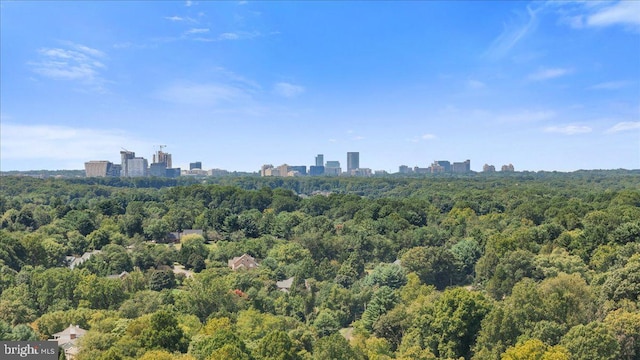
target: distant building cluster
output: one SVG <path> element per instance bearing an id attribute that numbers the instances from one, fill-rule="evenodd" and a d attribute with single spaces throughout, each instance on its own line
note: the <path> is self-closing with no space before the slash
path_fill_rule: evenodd
<path id="1" fill-rule="evenodd" d="M 201 161 L 190 163 L 189 170 L 184 170 L 172 167 L 172 154 L 163 151 L 164 145 L 160 145 L 160 149 L 153 155 L 151 165 L 144 157 L 136 157 L 136 153 L 125 149 L 120 152 L 121 158 L 121 163 L 117 164 L 104 160 L 91 161 L 85 162 L 85 173 L 86 177 L 145 177 L 149 176 L 156 177 L 175 178 L 181 176 L 220 176 L 227 175 L 228 171 L 220 169 L 203 170 Z"/>
<path id="2" fill-rule="evenodd" d="M 166 146 L 161 145 L 159 150 L 154 154 L 152 163 L 149 165 L 148 160 L 142 157 L 136 157 L 136 153 L 125 149 L 120 152 L 121 160 L 121 164 L 115 164 L 109 161 L 99 160 L 101 161 L 90 161 L 85 163 L 85 173 L 87 177 L 143 177 L 150 176 L 176 178 L 181 174 L 180 168 L 172 168 L 172 155 L 161 150 Z"/>
<path id="3" fill-rule="evenodd" d="M 271 164 L 266 164 L 261 167 L 260 175 L 264 177 L 275 176 L 281 177 L 296 176 L 338 176 L 342 175 L 367 177 L 373 174 L 371 169 L 367 168 L 360 168 L 359 152 L 347 152 L 347 168 L 344 172 L 339 161 L 333 160 L 324 161 L 324 154 L 318 154 L 315 158 L 315 165 L 310 165 L 307 172 L 307 165 L 298 165 L 294 166 L 286 164 L 281 165 L 276 167 Z"/>
<path id="4" fill-rule="evenodd" d="M 228 175 L 229 171 L 221 169 L 204 170 L 201 161 L 190 162 L 189 169 L 172 168 L 172 154 L 163 151 L 165 145 L 161 145 L 159 150 L 153 155 L 151 165 L 144 157 L 136 157 L 136 153 L 124 149 L 120 153 L 122 162 L 118 165 L 106 160 L 91 161 L 85 162 L 85 169 L 86 177 L 144 177 L 148 176 L 174 178 L 180 176 L 223 176 Z M 346 169 L 342 168 L 340 160 L 325 160 L 324 154 L 318 154 L 315 158 L 313 165 L 294 165 L 284 164 L 277 166 L 266 164 L 261 167 L 259 174 L 263 177 L 331 176 L 344 176 L 365 177 L 390 175 L 386 170 L 374 170 L 360 166 L 360 152 L 346 152 Z M 429 167 L 410 167 L 406 165 L 399 166 L 398 174 L 440 174 L 445 173 L 460 174 L 471 173 L 470 160 L 459 162 L 452 162 L 445 160 L 434 161 Z M 487 173 L 497 172 L 494 165 L 484 164 L 482 172 Z M 501 166 L 501 172 L 514 172 L 514 166 L 511 164 Z"/>
<path id="5" fill-rule="evenodd" d="M 418 167 L 411 168 L 405 165 L 401 165 L 399 168 L 399 173 L 404 174 L 426 174 L 449 173 L 467 173 L 471 172 L 470 165 L 470 160 L 466 160 L 463 162 L 452 162 L 442 160 L 440 161 L 434 161 L 430 166 L 426 168 L 422 168 Z"/>
<path id="6" fill-rule="evenodd" d="M 491 173 L 496 172 L 496 169 L 494 165 L 485 164 L 483 167 L 483 172 L 487 173 Z M 507 164 L 509 165 L 503 165 L 501 168 L 501 172 L 514 172 L 514 166 L 511 164 Z"/>

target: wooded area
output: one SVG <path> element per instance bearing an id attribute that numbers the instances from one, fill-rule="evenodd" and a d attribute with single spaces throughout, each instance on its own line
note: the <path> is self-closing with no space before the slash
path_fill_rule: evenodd
<path id="1" fill-rule="evenodd" d="M 0 340 L 44 340 L 73 324 L 89 331 L 79 340 L 78 360 L 123 359 L 479 359 L 639 359 L 640 347 L 640 174 L 636 171 L 584 171 L 572 173 L 531 173 L 403 178 L 281 178 L 237 177 L 198 179 L 38 179 L 8 176 L 0 177 Z M 230 270 L 227 261 L 244 254 L 254 257 L 260 265 L 254 270 Z M 168 232 L 201 229 L 203 234 L 184 235 L 178 244 L 164 243 Z M 69 259 L 99 249 L 87 260 L 71 269 Z M 293 278 L 287 289 L 278 283 Z"/>

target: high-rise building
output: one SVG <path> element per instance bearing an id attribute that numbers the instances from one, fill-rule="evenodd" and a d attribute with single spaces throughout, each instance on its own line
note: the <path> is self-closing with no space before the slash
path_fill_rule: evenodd
<path id="1" fill-rule="evenodd" d="M 167 168 L 165 164 L 166 163 L 151 163 L 149 167 L 149 176 L 156 177 L 166 177 L 167 173 Z"/>
<path id="2" fill-rule="evenodd" d="M 315 158 L 315 167 L 324 166 L 324 158 L 323 154 L 318 154 Z"/>
<path id="3" fill-rule="evenodd" d="M 191 163 L 190 164 L 190 170 L 198 169 L 202 169 L 202 163 L 199 161 Z"/>
<path id="4" fill-rule="evenodd" d="M 492 173 L 496 171 L 495 166 L 493 165 L 485 164 L 483 167 L 483 172 L 488 173 Z"/>
<path id="5" fill-rule="evenodd" d="M 161 150 L 160 150 L 155 154 L 153 156 L 153 162 L 154 164 L 159 163 L 164 163 L 166 168 L 171 168 L 172 166 L 172 156 L 170 153 L 166 153 Z M 160 147 L 164 147 L 164 145 Z"/>
<path id="6" fill-rule="evenodd" d="M 408 174 L 412 173 L 412 169 L 410 168 L 406 165 L 402 165 L 400 166 L 399 167 L 399 173 L 404 174 Z"/>
<path id="7" fill-rule="evenodd" d="M 353 170 L 360 168 L 359 163 L 359 152 L 347 152 L 347 172 L 350 173 L 352 169 Z"/>
<path id="8" fill-rule="evenodd" d="M 132 177 L 143 177 L 148 175 L 148 160 L 141 157 L 136 157 L 131 159 L 127 159 L 126 163 L 127 169 L 127 175 L 125 176 Z"/>
<path id="9" fill-rule="evenodd" d="M 114 164 L 109 161 L 90 161 L 85 163 L 85 173 L 86 177 L 101 177 L 114 176 L 118 176 L 119 174 L 116 175 L 115 172 Z"/>
<path id="10" fill-rule="evenodd" d="M 433 163 L 436 164 L 443 168 L 443 171 L 446 172 L 451 172 L 451 163 L 448 161 L 437 161 Z"/>
<path id="11" fill-rule="evenodd" d="M 129 176 L 127 161 L 131 159 L 135 158 L 135 152 L 133 152 L 126 150 L 122 150 L 124 151 L 120 151 L 121 157 L 121 169 L 120 176 L 127 177 Z"/>
<path id="12" fill-rule="evenodd" d="M 466 173 L 471 171 L 470 168 L 470 160 L 467 160 L 463 162 L 455 162 L 452 164 L 451 171 L 454 173 Z"/>
<path id="13" fill-rule="evenodd" d="M 305 165 L 302 165 L 298 166 L 290 166 L 289 168 L 289 172 L 293 171 L 298 173 L 301 175 L 307 175 L 307 168 Z"/>
<path id="14" fill-rule="evenodd" d="M 338 161 L 327 161 L 325 165 L 325 168 L 340 168 L 340 162 Z"/>
<path id="15" fill-rule="evenodd" d="M 309 171 L 309 175 L 312 176 L 318 176 L 323 175 L 325 171 L 325 167 L 323 166 L 310 166 Z"/>
<path id="16" fill-rule="evenodd" d="M 514 172 L 514 166 L 511 164 L 507 165 L 503 165 L 501 168 L 501 171 L 504 172 Z"/>

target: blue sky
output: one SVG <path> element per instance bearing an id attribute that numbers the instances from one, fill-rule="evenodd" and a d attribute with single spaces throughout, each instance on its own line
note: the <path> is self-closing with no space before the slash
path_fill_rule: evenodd
<path id="1" fill-rule="evenodd" d="M 119 163 L 119 152 L 123 147 L 149 159 L 160 144 L 173 154 L 174 166 L 188 167 L 189 162 L 203 161 L 203 167 L 257 172 L 262 164 L 312 165 L 316 154 L 323 153 L 325 160 L 339 160 L 345 168 L 347 151 L 360 151 L 360 166 L 396 172 L 399 165 L 427 167 L 433 160 L 471 161 L 472 170 L 481 171 L 483 164 L 514 164 L 516 170 L 640 169 L 640 1 L 514 2 L 510 1 L 308 2 L 114 1 L 80 2 L 0 2 L 0 161 L 0 170 L 81 169 L 87 160 L 109 160 Z"/>

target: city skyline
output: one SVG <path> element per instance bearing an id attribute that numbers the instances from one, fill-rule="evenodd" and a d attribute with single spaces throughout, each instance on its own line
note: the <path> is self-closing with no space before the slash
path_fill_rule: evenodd
<path id="1" fill-rule="evenodd" d="M 571 2 L 134 2 L 120 1 L 116 7 L 104 2 L 0 2 L 0 170 L 81 169 L 89 159 L 121 163 L 118 153 L 123 146 L 148 159 L 160 143 L 173 153 L 173 167 L 187 169 L 195 159 L 212 168 L 257 172 L 264 163 L 312 165 L 315 154 L 324 154 L 324 160 L 338 160 L 347 169 L 346 153 L 357 149 L 363 156 L 360 166 L 396 173 L 399 165 L 426 167 L 435 159 L 472 160 L 471 170 L 481 172 L 484 164 L 514 164 L 519 171 L 572 171 L 582 169 L 640 169 L 640 1 Z"/>

